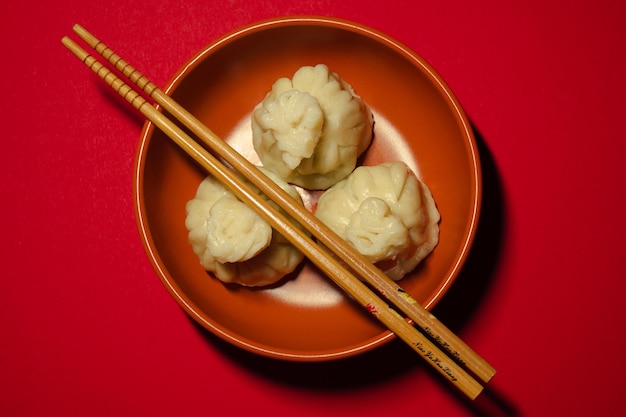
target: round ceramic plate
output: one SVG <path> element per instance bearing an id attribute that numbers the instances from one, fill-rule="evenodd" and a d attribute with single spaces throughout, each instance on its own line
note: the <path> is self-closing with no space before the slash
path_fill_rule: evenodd
<path id="1" fill-rule="evenodd" d="M 412 273 L 400 281 L 400 285 L 427 308 L 432 308 L 453 282 L 466 257 L 476 229 L 481 191 L 480 169 L 475 141 L 468 121 L 455 97 L 440 76 L 419 56 L 404 45 L 377 31 L 352 22 L 320 17 L 292 17 L 265 21 L 245 27 L 217 40 L 198 53 L 177 73 L 165 91 L 249 159 L 257 159 L 251 147 L 250 113 L 269 91 L 279 77 L 291 77 L 300 66 L 323 63 L 349 83 L 371 108 L 375 117 L 375 137 L 362 163 L 369 165 L 392 160 L 401 160 L 407 163 L 432 191 L 441 214 L 440 242 L 432 254 Z M 150 123 L 146 123 L 139 143 L 135 175 L 136 214 L 144 246 L 157 273 L 167 289 L 186 312 L 212 333 L 241 348 L 270 357 L 301 361 L 319 361 L 351 356 L 383 344 L 395 336 L 342 293 L 336 286 L 308 263 L 273 288 L 256 289 L 225 285 L 202 269 L 188 242 L 185 224 L 185 203 L 194 197 L 197 186 L 207 174 Z"/>

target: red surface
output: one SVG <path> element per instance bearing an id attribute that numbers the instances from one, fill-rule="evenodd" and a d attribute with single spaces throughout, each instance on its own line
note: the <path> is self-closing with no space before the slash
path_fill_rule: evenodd
<path id="1" fill-rule="evenodd" d="M 188 415 L 265 415 L 289 416 L 406 415 L 612 416 L 622 414 L 623 377 L 626 367 L 623 351 L 624 236 L 626 229 L 623 189 L 626 130 L 622 115 L 626 90 L 626 4 L 617 1 L 571 2 L 563 6 L 535 0 L 516 5 L 493 1 L 453 2 L 272 1 L 271 5 L 246 1 L 124 2 L 113 0 L 98 3 L 63 0 L 55 3 L 4 2 L 1 7 L 3 48 L 2 107 L 4 149 L 0 155 L 2 301 L 0 305 L 0 414 L 9 416 Z M 473 405 L 460 398 L 399 342 L 364 356 L 332 364 L 299 364 L 275 362 L 245 354 L 215 339 L 189 320 L 156 278 L 142 249 L 133 216 L 131 179 L 134 154 L 143 120 L 116 97 L 59 44 L 74 23 L 81 23 L 161 86 L 198 49 L 224 33 L 255 20 L 290 14 L 325 14 L 355 20 L 392 35 L 425 57 L 451 85 L 474 125 L 481 144 L 485 179 L 485 215 L 471 259 L 435 313 L 499 370 L 487 393 Z"/>

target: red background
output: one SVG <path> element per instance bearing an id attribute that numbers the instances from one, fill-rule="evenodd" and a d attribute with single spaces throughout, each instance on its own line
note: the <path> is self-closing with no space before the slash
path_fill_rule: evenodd
<path id="1" fill-rule="evenodd" d="M 214 415 L 339 416 L 357 415 L 454 416 L 614 416 L 623 414 L 624 343 L 624 257 L 626 225 L 623 190 L 626 125 L 623 117 L 626 88 L 626 3 L 609 0 L 561 2 L 439 1 L 264 1 L 234 0 L 163 2 L 109 0 L 104 2 L 61 0 L 47 3 L 3 2 L 1 7 L 2 64 L 2 151 L 0 155 L 1 234 L 0 369 L 0 414 L 8 416 Z M 79 22 L 161 86 L 199 48 L 227 32 L 259 19 L 292 14 L 330 15 L 357 21 L 396 37 L 427 59 L 452 87 L 474 125 L 481 148 L 485 179 L 484 215 L 475 248 L 461 276 L 435 313 L 499 370 L 486 395 L 473 404 L 463 400 L 398 341 L 355 359 L 329 364 L 300 364 L 276 362 L 240 352 L 207 334 L 186 316 L 157 279 L 142 248 L 133 215 L 131 183 L 134 153 L 143 122 L 138 115 L 117 105 L 101 82 L 62 47 L 60 40 Z"/>

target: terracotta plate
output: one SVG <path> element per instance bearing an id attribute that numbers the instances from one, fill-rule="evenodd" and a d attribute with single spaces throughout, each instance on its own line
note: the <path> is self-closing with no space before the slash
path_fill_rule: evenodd
<path id="1" fill-rule="evenodd" d="M 475 232 L 481 192 L 480 169 L 476 146 L 468 121 L 455 97 L 441 78 L 422 58 L 402 44 L 379 32 L 355 23 L 327 18 L 293 17 L 265 21 L 245 27 L 214 42 L 201 51 L 180 70 L 165 90 L 219 135 L 253 160 L 249 115 L 254 106 L 261 101 L 277 78 L 291 76 L 301 66 L 323 63 L 352 85 L 375 113 L 375 139 L 364 160 L 366 165 L 391 160 L 404 160 L 431 189 L 442 215 L 440 244 L 419 269 L 401 281 L 401 285 L 427 308 L 432 308 L 452 283 L 465 259 Z M 161 132 L 148 122 L 143 130 L 138 150 L 135 177 L 136 212 L 140 231 L 148 255 L 163 284 L 185 311 L 211 332 L 239 347 L 270 357 L 301 361 L 321 361 L 349 356 L 374 348 L 391 339 L 393 335 L 341 293 L 330 281 L 307 263 L 280 286 L 268 289 L 252 289 L 224 285 L 203 270 L 191 249 L 184 224 L 186 202 L 191 199 L 205 174 Z"/>

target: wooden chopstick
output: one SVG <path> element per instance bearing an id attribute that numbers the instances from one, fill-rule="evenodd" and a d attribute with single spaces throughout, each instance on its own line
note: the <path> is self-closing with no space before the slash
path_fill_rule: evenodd
<path id="1" fill-rule="evenodd" d="M 320 248 L 301 230 L 293 227 L 291 222 L 270 206 L 229 170 L 224 168 L 216 158 L 196 143 L 152 106 L 146 105 L 147 101 L 67 37 L 63 39 L 63 44 L 133 105 L 219 180 L 225 183 L 242 200 L 253 207 L 321 269 L 356 300 L 375 314 L 383 323 L 424 357 L 439 371 L 471 398 L 475 398 L 483 388 L 449 358 L 445 358 L 433 344 L 350 273 L 325 250 Z M 178 105 L 174 103 L 160 90 L 113 52 L 77 25 L 74 30 L 85 40 L 158 103 L 172 113 L 206 141 L 212 149 L 232 165 L 271 198 L 286 210 L 288 214 L 299 221 L 303 218 L 303 226 L 334 251 L 337 241 L 343 241 L 324 226 L 320 227 L 316 218 L 311 219 L 301 213 L 302 209 L 294 204 L 292 198 L 276 192 L 273 182 L 268 180 L 251 164 Z M 339 244 L 338 254 L 346 261 L 351 258 L 354 264 L 362 263 L 372 265 L 352 249 L 348 251 Z M 426 327 L 425 332 L 435 340 L 449 346 L 450 342 Z M 457 350 L 449 349 L 454 353 L 450 355 L 461 363 L 469 364 Z M 407 299 L 405 294 L 401 294 L 401 301 Z M 410 305 L 418 305 L 413 299 Z M 434 317 L 427 313 L 431 321 Z M 357 272 L 364 268 L 356 267 Z"/>
<path id="2" fill-rule="evenodd" d="M 312 214 L 294 202 L 286 192 L 267 179 L 256 167 L 220 138 L 201 122 L 157 87 L 144 76 L 103 43 L 78 24 L 72 28 L 76 34 L 146 93 L 150 97 L 192 131 L 206 145 L 280 206 L 323 244 L 345 261 L 353 270 L 411 319 L 450 355 L 482 381 L 486 383 L 495 375 L 496 370 L 458 337 L 393 281 Z"/>

